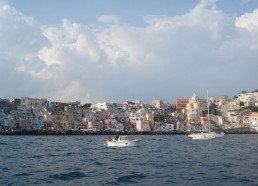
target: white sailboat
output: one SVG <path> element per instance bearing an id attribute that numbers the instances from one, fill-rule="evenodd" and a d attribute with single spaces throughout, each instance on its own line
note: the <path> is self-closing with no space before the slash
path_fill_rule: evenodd
<path id="1" fill-rule="evenodd" d="M 210 130 L 210 126 L 209 111 L 208 93 L 208 90 L 207 93 L 207 104 L 208 114 L 207 118 L 208 124 L 208 132 L 202 132 L 190 134 L 187 136 L 193 140 L 208 140 L 216 138 L 220 138 L 224 137 L 224 133 L 223 132 L 219 134 L 220 133 L 212 132 Z"/>

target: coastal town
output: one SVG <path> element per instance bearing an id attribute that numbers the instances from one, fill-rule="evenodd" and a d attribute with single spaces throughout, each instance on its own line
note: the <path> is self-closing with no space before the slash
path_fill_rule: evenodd
<path id="1" fill-rule="evenodd" d="M 82 104 L 78 101 L 66 102 L 59 102 L 49 101 L 48 99 L 24 97 L 16 99 L 0 99 L 0 133 L 5 134 L 20 131 L 42 131 L 55 132 L 59 131 L 102 132 L 106 133 L 111 132 L 156 132 L 185 133 L 203 131 L 208 131 L 207 124 L 210 121 L 211 129 L 215 131 L 235 131 L 258 132 L 258 90 L 251 92 L 243 91 L 232 99 L 230 99 L 226 96 L 199 98 L 197 94 L 193 93 L 192 97 L 183 99 L 177 99 L 175 104 L 164 103 L 162 100 L 154 100 L 149 104 L 142 103 L 140 100 L 126 101 L 122 103 L 108 102 Z M 209 121 L 206 117 L 209 111 Z"/>

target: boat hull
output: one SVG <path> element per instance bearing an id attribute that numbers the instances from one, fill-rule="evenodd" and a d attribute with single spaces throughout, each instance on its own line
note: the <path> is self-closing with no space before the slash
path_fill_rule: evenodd
<path id="1" fill-rule="evenodd" d="M 187 136 L 193 140 L 207 140 L 216 138 L 220 138 L 224 137 L 224 133 L 219 133 L 221 134 L 213 132 L 209 132 L 207 133 L 198 133 L 190 134 Z"/>
<path id="2" fill-rule="evenodd" d="M 221 133 L 210 132 L 214 135 L 215 138 L 220 138 L 224 137 L 224 133 L 223 132 Z"/>
<path id="3" fill-rule="evenodd" d="M 106 144 L 108 147 L 123 147 L 130 146 L 134 146 L 137 144 L 135 142 L 129 141 L 122 141 L 124 142 L 118 141 L 107 141 Z"/>
<path id="4" fill-rule="evenodd" d="M 193 140 L 208 140 L 216 138 L 213 136 L 215 135 L 213 135 L 209 133 L 197 133 L 195 134 L 191 134 L 187 136 Z"/>
<path id="5" fill-rule="evenodd" d="M 123 137 L 119 137 L 116 141 L 114 138 L 111 140 L 106 140 L 106 146 L 109 147 L 124 147 L 131 146 L 135 146 L 142 140 L 140 139 L 130 140 L 125 137 L 125 136 L 121 136 Z"/>

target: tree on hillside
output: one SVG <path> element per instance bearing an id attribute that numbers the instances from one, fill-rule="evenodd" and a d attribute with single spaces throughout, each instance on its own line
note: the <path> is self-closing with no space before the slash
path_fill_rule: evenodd
<path id="1" fill-rule="evenodd" d="M 238 97 L 239 96 L 234 96 L 233 99 L 237 99 Z"/>
<path id="2" fill-rule="evenodd" d="M 253 112 L 258 112 L 258 107 L 254 107 L 250 110 Z"/>
<path id="3" fill-rule="evenodd" d="M 244 90 L 240 92 L 243 94 L 248 93 L 248 92 Z"/>
<path id="4" fill-rule="evenodd" d="M 90 108 L 91 107 L 91 103 L 87 103 L 83 105 L 83 108 Z"/>
<path id="5" fill-rule="evenodd" d="M 258 89 L 255 90 L 251 92 L 258 92 Z"/>

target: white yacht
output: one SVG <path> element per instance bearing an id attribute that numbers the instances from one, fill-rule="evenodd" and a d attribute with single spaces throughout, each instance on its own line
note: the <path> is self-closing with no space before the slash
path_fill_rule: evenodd
<path id="1" fill-rule="evenodd" d="M 202 132 L 189 134 L 188 137 L 192 139 L 193 140 L 207 140 L 216 138 L 220 138 L 224 137 L 224 133 L 223 132 L 221 133 L 211 132 L 210 129 L 209 111 L 208 96 L 208 90 L 207 93 L 207 101 L 208 115 L 207 119 L 208 123 L 208 132 Z"/>
<path id="2" fill-rule="evenodd" d="M 208 132 L 209 133 L 201 132 L 200 133 L 196 133 L 190 134 L 187 136 L 193 140 L 206 140 L 213 139 L 216 137 L 214 135 Z"/>
<path id="3" fill-rule="evenodd" d="M 213 132 L 209 132 L 216 138 L 220 138 L 224 137 L 224 132 L 219 133 Z"/>
<path id="4" fill-rule="evenodd" d="M 209 132 L 202 132 L 200 133 L 193 133 L 188 135 L 188 137 L 194 140 L 205 140 L 217 138 L 221 138 L 224 137 L 224 133 L 222 132 L 223 133 Z"/>

